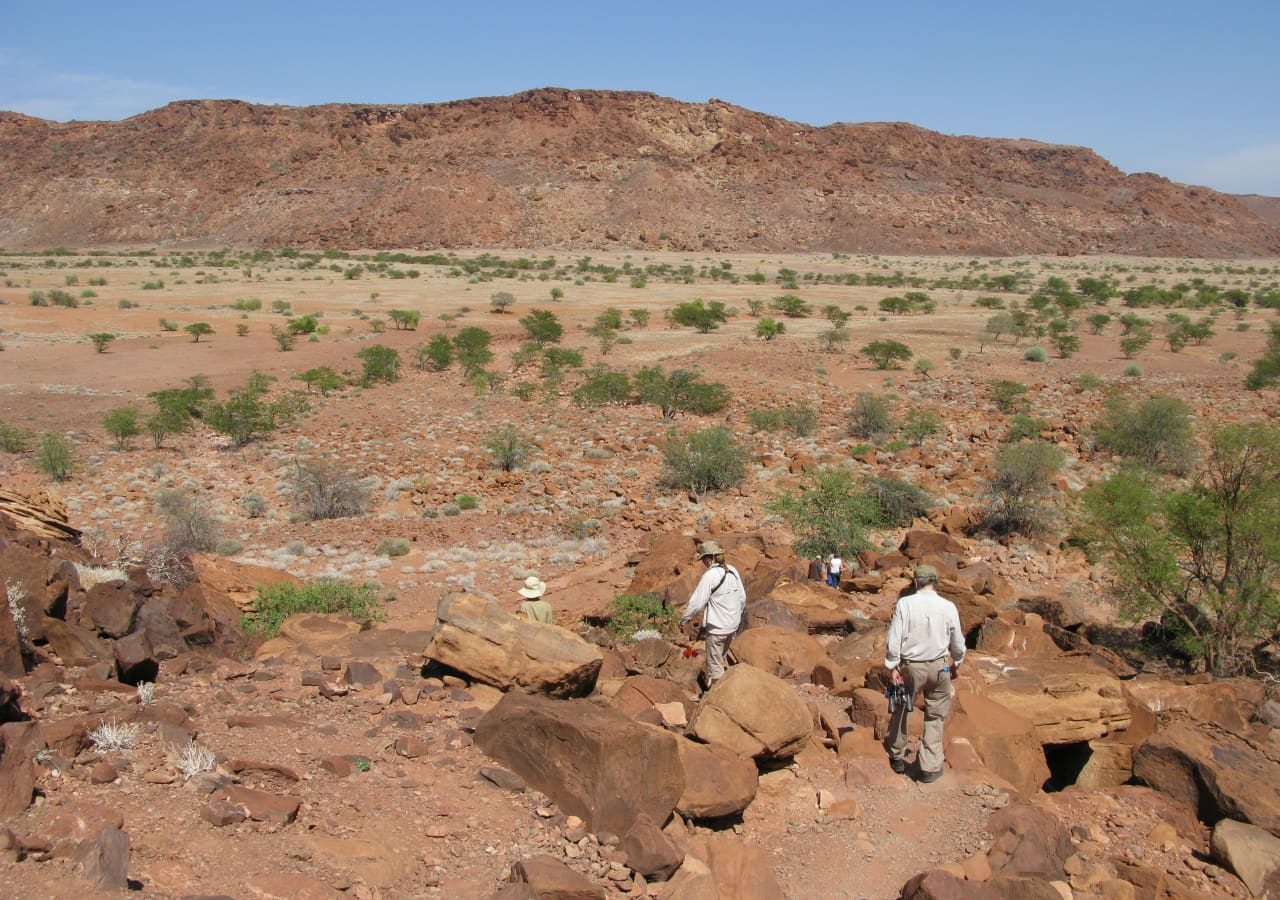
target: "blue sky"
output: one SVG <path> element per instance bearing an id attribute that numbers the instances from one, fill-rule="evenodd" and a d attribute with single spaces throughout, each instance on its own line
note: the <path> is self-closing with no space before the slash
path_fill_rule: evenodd
<path id="1" fill-rule="evenodd" d="M 331 102 L 416 103 L 505 94 L 548 85 L 586 89 L 645 90 L 687 101 L 720 100 L 801 122 L 905 121 L 948 133 L 1029 138 L 1091 147 L 1125 171 L 1148 171 L 1229 191 L 1280 194 L 1280 71 L 1274 62 L 1280 39 L 1280 0 L 1004 2 L 847 2 L 840 3 L 672 2 L 413 3 L 255 2 L 187 3 L 0 0 L 0 108 L 58 120 L 124 118 L 177 99 L 224 98 L 295 105 Z"/>

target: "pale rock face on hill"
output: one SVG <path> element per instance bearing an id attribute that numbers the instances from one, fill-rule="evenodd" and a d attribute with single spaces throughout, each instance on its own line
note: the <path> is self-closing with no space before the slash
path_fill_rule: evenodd
<path id="1" fill-rule="evenodd" d="M 0 112 L 0 245 L 8 249 L 174 243 L 279 247 L 394 248 L 509 247 L 997 254 L 1107 252 L 1149 255 L 1242 256 L 1280 253 L 1280 231 L 1269 198 L 1238 198 L 1148 174 L 1126 175 L 1088 149 L 1030 141 L 948 136 L 901 123 L 836 124 L 813 128 L 714 100 L 694 105 L 639 92 L 546 90 L 429 105 L 278 107 L 231 101 L 183 101 L 118 122 L 56 123 Z"/>

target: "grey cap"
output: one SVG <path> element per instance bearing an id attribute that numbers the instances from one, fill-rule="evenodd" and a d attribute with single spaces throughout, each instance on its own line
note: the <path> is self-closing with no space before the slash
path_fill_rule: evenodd
<path id="1" fill-rule="evenodd" d="M 700 559 L 709 556 L 721 555 L 725 552 L 722 547 L 716 542 L 712 540 L 707 540 L 700 544 L 698 550 L 698 558 Z"/>

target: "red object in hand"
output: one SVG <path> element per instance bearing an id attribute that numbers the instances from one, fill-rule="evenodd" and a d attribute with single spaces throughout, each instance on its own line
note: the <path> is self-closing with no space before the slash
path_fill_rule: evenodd
<path id="1" fill-rule="evenodd" d="M 697 656 L 698 652 L 696 648 L 690 647 L 686 647 L 683 651 L 683 656 L 686 658 L 692 658 Z"/>

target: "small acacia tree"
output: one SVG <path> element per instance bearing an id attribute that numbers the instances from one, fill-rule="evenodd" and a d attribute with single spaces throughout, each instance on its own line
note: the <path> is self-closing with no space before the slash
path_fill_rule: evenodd
<path id="1" fill-rule="evenodd" d="M 473 325 L 460 330 L 453 338 L 453 346 L 458 361 L 468 379 L 482 370 L 493 358 L 494 354 L 489 348 L 492 335 L 487 331 Z"/>
<path id="2" fill-rule="evenodd" d="M 509 292 L 503 290 L 492 295 L 490 299 L 490 305 L 493 312 L 501 314 L 506 313 L 507 309 L 515 303 L 515 297 Z"/>
<path id="3" fill-rule="evenodd" d="M 1131 620 L 1159 618 L 1168 639 L 1189 658 L 1201 660 L 1207 670 L 1217 675 L 1232 675 L 1247 666 L 1249 649 L 1280 629 L 1280 477 L 1280 427 L 1254 424 L 1221 427 L 1211 434 L 1206 460 L 1189 488 L 1168 488 L 1141 470 L 1127 469 L 1090 488 L 1084 496 L 1089 538 L 1109 558 L 1123 615 Z"/>
<path id="4" fill-rule="evenodd" d="M 193 336 L 193 343 L 198 343 L 200 337 L 210 335 L 215 333 L 213 328 L 209 323 L 201 322 L 196 322 L 185 326 L 183 330 Z"/>
<path id="5" fill-rule="evenodd" d="M 554 313 L 550 311 L 534 308 L 527 315 L 519 319 L 519 323 L 525 330 L 530 340 L 539 347 L 560 342 L 563 332 L 563 327 Z"/>
<path id="6" fill-rule="evenodd" d="M 399 353 L 393 348 L 382 345 L 371 345 L 358 351 L 357 356 L 362 362 L 361 384 L 366 387 L 380 382 L 393 383 L 400 378 L 401 359 Z"/>
<path id="7" fill-rule="evenodd" d="M 454 359 L 454 346 L 448 337 L 442 334 L 435 334 L 426 345 L 419 345 L 416 350 L 419 369 L 430 369 L 434 371 L 443 371 L 451 365 Z"/>
<path id="8" fill-rule="evenodd" d="M 772 340 L 779 335 L 785 333 L 785 324 L 770 317 L 766 317 L 757 322 L 755 330 L 756 336 L 761 338 L 767 342 Z"/>
<path id="9" fill-rule="evenodd" d="M 1095 426 L 1096 436 L 1099 445 L 1116 453 L 1130 461 L 1172 474 L 1186 474 L 1197 457 L 1190 408 L 1182 401 L 1172 397 L 1156 396 L 1132 404 L 1125 397 L 1117 396 L 1107 402 L 1104 414 Z"/>
<path id="10" fill-rule="evenodd" d="M 724 303 L 720 301 L 711 301 L 708 305 L 700 297 L 677 305 L 670 313 L 671 321 L 678 325 L 696 328 L 700 333 L 707 333 L 719 327 L 721 323 L 727 321 L 728 315 Z"/>
<path id="11" fill-rule="evenodd" d="M 105 353 L 109 344 L 114 341 L 118 336 L 113 333 L 102 332 L 86 335 L 93 344 L 97 353 Z"/>
<path id="12" fill-rule="evenodd" d="M 899 363 L 913 358 L 913 353 L 907 345 L 898 341 L 890 339 L 881 339 L 863 346 L 860 351 L 865 356 L 870 359 L 877 369 L 886 370 L 900 368 Z"/>
<path id="13" fill-rule="evenodd" d="M 1052 488 L 1052 479 L 1064 463 L 1064 455 L 1057 447 L 1042 441 L 1035 440 L 1006 445 L 997 453 L 995 475 L 990 482 L 987 509 L 982 526 L 997 534 L 1019 533 L 1033 535 L 1048 531 L 1049 519 L 1044 503 Z"/>

